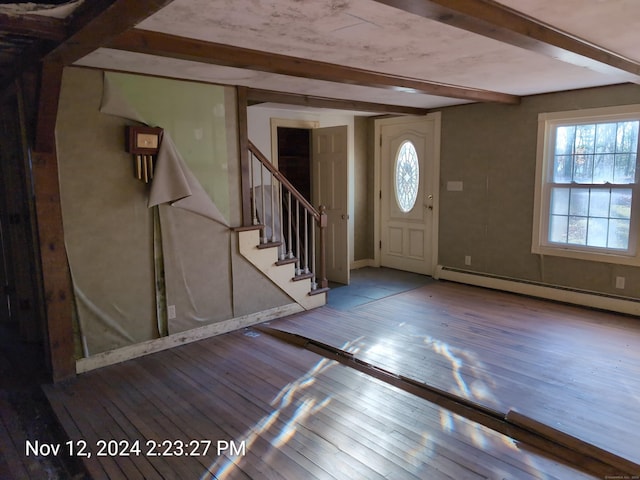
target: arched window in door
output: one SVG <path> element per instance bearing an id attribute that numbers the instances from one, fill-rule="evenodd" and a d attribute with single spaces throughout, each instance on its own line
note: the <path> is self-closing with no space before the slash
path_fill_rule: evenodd
<path id="1" fill-rule="evenodd" d="M 405 213 L 411 211 L 416 203 L 419 183 L 419 165 L 417 152 L 412 142 L 407 140 L 403 142 L 398 150 L 395 161 L 395 176 L 394 180 L 396 200 L 401 211 Z"/>

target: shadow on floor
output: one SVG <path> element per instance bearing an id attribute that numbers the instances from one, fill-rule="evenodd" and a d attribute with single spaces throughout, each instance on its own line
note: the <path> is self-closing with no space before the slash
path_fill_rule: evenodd
<path id="1" fill-rule="evenodd" d="M 382 267 L 378 268 L 367 267 L 351 271 L 351 282 L 349 286 L 330 282 L 331 289 L 328 295 L 327 306 L 339 310 L 349 310 L 358 306 L 403 292 L 418 288 L 434 281 L 431 277 L 424 275 Z"/>

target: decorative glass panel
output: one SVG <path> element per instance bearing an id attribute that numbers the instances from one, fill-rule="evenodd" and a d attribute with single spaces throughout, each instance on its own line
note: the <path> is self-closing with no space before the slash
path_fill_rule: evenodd
<path id="1" fill-rule="evenodd" d="M 406 141 L 401 145 L 396 157 L 395 166 L 395 191 L 397 203 L 401 211 L 406 213 L 413 209 L 417 199 L 419 183 L 419 165 L 417 152 L 412 142 Z"/>

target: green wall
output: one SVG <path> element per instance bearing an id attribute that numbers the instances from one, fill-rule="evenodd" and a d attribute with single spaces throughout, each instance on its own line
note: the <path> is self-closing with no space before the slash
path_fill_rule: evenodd
<path id="1" fill-rule="evenodd" d="M 640 298 L 640 268 L 550 256 L 541 257 L 531 253 L 537 138 L 538 113 L 640 103 L 640 85 L 621 85 L 607 87 L 525 97 L 519 105 L 476 104 L 451 107 L 442 110 L 439 254 L 439 263 L 445 266 L 555 285 Z M 463 181 L 463 191 L 447 191 L 447 181 Z M 626 276 L 626 288 L 622 290 L 615 288 L 615 276 Z M 465 255 L 471 255 L 471 265 L 464 265 Z"/>

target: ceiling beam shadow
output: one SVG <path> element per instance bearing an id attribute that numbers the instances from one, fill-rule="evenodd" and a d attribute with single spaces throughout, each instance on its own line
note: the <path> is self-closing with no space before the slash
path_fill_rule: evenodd
<path id="1" fill-rule="evenodd" d="M 525 14 L 492 0 L 373 0 L 378 2 L 425 18 L 452 26 L 581 67 L 608 74 L 616 74 L 627 73 L 630 81 L 640 83 L 640 62 L 628 58 L 552 26 Z"/>
<path id="2" fill-rule="evenodd" d="M 510 104 L 519 104 L 520 97 L 510 94 L 381 73 L 323 62 L 254 50 L 139 29 L 133 29 L 123 33 L 105 46 L 110 48 L 177 59 L 259 71 L 290 76 L 370 87 L 389 89 L 400 92 L 425 94 L 481 102 L 492 102 Z"/>

